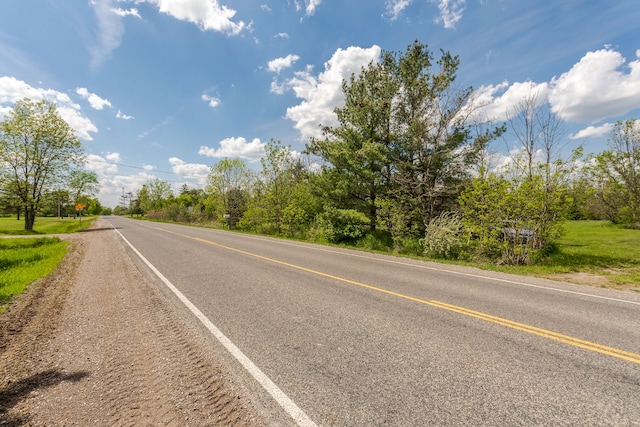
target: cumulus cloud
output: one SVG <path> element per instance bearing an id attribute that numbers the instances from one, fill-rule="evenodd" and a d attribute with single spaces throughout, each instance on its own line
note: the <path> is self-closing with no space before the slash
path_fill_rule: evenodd
<path id="1" fill-rule="evenodd" d="M 388 18 L 392 21 L 396 20 L 405 8 L 409 7 L 414 0 L 387 0 L 386 5 L 386 15 L 390 17 Z"/>
<path id="2" fill-rule="evenodd" d="M 143 185 L 157 178 L 155 171 L 156 167 L 151 165 L 143 165 L 136 174 L 126 174 L 119 169 L 133 167 L 120 164 L 122 160 L 120 153 L 107 153 L 102 155 L 88 154 L 85 168 L 96 173 L 100 184 L 100 190 L 98 197 L 102 204 L 113 208 L 123 203 L 122 194 L 131 192 L 134 196 Z M 172 173 L 184 179 L 182 183 L 172 182 L 174 193 L 180 184 L 185 183 L 204 187 L 209 169 L 207 165 L 187 163 L 176 157 L 168 159 L 172 167 Z"/>
<path id="3" fill-rule="evenodd" d="M 100 97 L 94 93 L 90 93 L 86 88 L 79 87 L 76 89 L 76 93 L 88 101 L 92 108 L 98 110 L 102 110 L 105 106 L 112 107 L 112 106 L 109 100 Z"/>
<path id="4" fill-rule="evenodd" d="M 621 53 L 608 48 L 593 52 L 589 52 L 567 72 L 550 82 L 553 88 L 549 99 L 554 112 L 560 111 L 569 121 L 594 123 L 610 117 L 619 116 L 639 107 L 640 91 L 640 51 L 636 51 L 636 60 L 629 63 L 627 67 L 623 68 L 626 60 Z"/>
<path id="5" fill-rule="evenodd" d="M 176 174 L 183 178 L 196 180 L 200 185 L 205 185 L 206 181 L 209 171 L 209 166 L 202 164 L 192 163 L 188 163 L 176 157 L 172 157 L 168 160 L 172 167 L 172 171 Z"/>
<path id="6" fill-rule="evenodd" d="M 261 142 L 259 138 L 254 138 L 250 143 L 243 137 L 232 138 L 234 137 L 222 140 L 218 149 L 211 148 L 206 146 L 201 146 L 198 152 L 201 155 L 214 158 L 234 158 L 236 157 L 244 159 L 250 162 L 257 162 L 263 157 L 265 144 Z"/>
<path id="7" fill-rule="evenodd" d="M 208 103 L 208 104 L 211 108 L 215 108 L 221 105 L 221 101 L 219 98 L 210 96 L 206 94 L 202 94 L 201 97 L 202 100 Z"/>
<path id="8" fill-rule="evenodd" d="M 300 133 L 303 140 L 313 136 L 317 137 L 321 136 L 320 126 L 332 126 L 337 124 L 337 119 L 333 110 L 344 104 L 344 95 L 342 91 L 342 81 L 350 78 L 353 73 L 358 74 L 363 66 L 379 59 L 381 52 L 381 48 L 375 45 L 370 48 L 350 47 L 345 50 L 339 49 L 334 53 L 331 59 L 324 64 L 324 71 L 315 77 L 312 68 L 308 67 L 305 71 L 298 72 L 290 79 L 285 84 L 287 88 L 293 90 L 296 97 L 302 100 L 300 104 L 287 109 L 286 117 L 294 122 L 294 126 Z"/>
<path id="9" fill-rule="evenodd" d="M 276 79 L 275 79 L 271 82 L 270 87 L 270 92 L 279 95 L 281 95 L 285 93 L 287 89 L 287 87 L 286 83 L 282 83 L 280 82 Z"/>
<path id="10" fill-rule="evenodd" d="M 285 57 L 276 58 L 268 62 L 267 66 L 268 70 L 272 72 L 279 73 L 283 70 L 290 67 L 299 59 L 299 55 L 290 54 Z"/>
<path id="11" fill-rule="evenodd" d="M 135 174 L 125 174 L 120 172 L 118 163 L 122 161 L 120 153 L 107 153 L 102 155 L 94 154 L 87 155 L 85 169 L 95 172 L 98 176 L 98 180 L 100 185 L 100 190 L 97 196 L 103 205 L 113 208 L 122 203 L 122 194 L 130 192 L 134 194 L 140 189 L 142 185 L 156 177 L 145 171 L 141 171 Z"/>
<path id="12" fill-rule="evenodd" d="M 273 37 L 275 38 L 289 38 L 289 34 L 285 32 L 280 32 Z"/>
<path id="13" fill-rule="evenodd" d="M 0 78 L 0 109 L 0 113 L 10 111 L 11 107 L 1 104 L 12 104 L 24 98 L 28 98 L 32 100 L 37 101 L 44 99 L 55 103 L 59 114 L 74 130 L 77 137 L 84 140 L 89 141 L 93 140 L 90 133 L 94 133 L 98 132 L 97 127 L 87 118 L 83 116 L 79 105 L 73 102 L 67 94 L 50 89 L 37 88 L 13 77 L 5 76 Z"/>
<path id="14" fill-rule="evenodd" d="M 575 134 L 569 135 L 569 139 L 589 138 L 593 137 L 595 138 L 610 134 L 614 127 L 612 123 L 606 123 L 599 126 L 589 126 L 586 128 L 581 130 Z"/>
<path id="15" fill-rule="evenodd" d="M 481 86 L 476 92 L 474 98 L 474 106 L 483 106 L 476 113 L 482 113 L 487 121 L 507 119 L 521 101 L 530 94 L 537 93 L 539 99 L 547 99 L 553 112 L 561 115 L 564 120 L 580 123 L 596 123 L 606 119 L 616 118 L 640 108 L 640 51 L 635 52 L 637 59 L 630 62 L 625 68 L 626 61 L 622 54 L 609 48 L 592 52 L 588 52 L 568 71 L 548 82 L 539 83 L 531 82 L 518 82 L 510 84 L 506 81 L 496 85 Z M 578 133 L 573 137 L 594 136 L 601 131 L 606 134 L 606 128 L 590 127 Z"/>
<path id="16" fill-rule="evenodd" d="M 195 24 L 203 31 L 210 30 L 220 32 L 226 35 L 238 35 L 244 30 L 250 28 L 242 21 L 233 21 L 236 11 L 219 3 L 218 0 L 129 0 L 136 3 L 148 3 L 157 7 L 159 11 L 180 20 Z M 131 15 L 141 20 L 141 16 L 137 8 L 124 9 L 116 6 L 117 3 L 121 3 L 127 0 L 90 0 L 90 5 L 93 7 L 97 22 L 97 40 L 91 51 L 91 67 L 95 69 L 100 67 L 110 57 L 112 52 L 121 44 L 125 30 L 123 18 Z"/>
<path id="17" fill-rule="evenodd" d="M 511 85 L 506 81 L 496 85 L 481 86 L 474 95 L 473 102 L 476 109 L 474 113 L 475 118 L 481 121 L 501 121 L 508 120 L 515 112 L 519 104 L 530 97 L 535 96 L 538 100 L 543 101 L 549 96 L 550 89 L 547 83 L 538 84 L 533 82 L 517 82 Z"/>
<path id="18" fill-rule="evenodd" d="M 436 22 L 442 22 L 445 28 L 450 29 L 455 28 L 456 23 L 462 19 L 464 11 L 466 7 L 466 0 L 438 0 L 438 7 L 440 11 L 440 16 L 436 20 Z"/>
<path id="19" fill-rule="evenodd" d="M 136 0 L 138 1 L 153 4 L 158 7 L 159 11 L 169 15 L 177 19 L 195 24 L 203 31 L 210 30 L 222 33 L 228 35 L 237 35 L 249 27 L 242 21 L 235 22 L 231 19 L 235 16 L 236 11 L 226 6 L 222 5 L 216 0 Z"/>

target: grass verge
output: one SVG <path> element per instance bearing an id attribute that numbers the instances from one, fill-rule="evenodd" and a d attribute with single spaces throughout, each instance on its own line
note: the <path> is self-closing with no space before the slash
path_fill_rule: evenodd
<path id="1" fill-rule="evenodd" d="M 556 242 L 558 251 L 550 255 L 533 265 L 525 266 L 498 266 L 482 265 L 481 268 L 523 275 L 542 277 L 605 287 L 622 288 L 631 290 L 640 291 L 640 230 L 629 229 L 614 225 L 606 221 L 567 221 L 564 226 L 565 234 Z"/>
<path id="2" fill-rule="evenodd" d="M 7 305 L 14 296 L 23 292 L 29 284 L 52 273 L 67 253 L 67 242 L 61 241 L 57 238 L 17 238 L 15 239 L 0 239 L 0 312 L 4 311 Z"/>
<path id="3" fill-rule="evenodd" d="M 14 216 L 0 218 L 0 235 L 11 236 L 35 236 L 31 238 L 0 239 L 0 313 L 6 310 L 8 304 L 14 296 L 23 292 L 29 284 L 52 273 L 67 253 L 67 243 L 55 238 L 37 238 L 38 235 L 47 234 L 66 234 L 84 230 L 89 227 L 96 217 L 86 217 L 81 219 L 49 217 L 37 217 L 34 226 L 34 230 L 28 231 L 24 229 L 24 220 L 18 221 Z"/>
<path id="4" fill-rule="evenodd" d="M 30 231 L 24 230 L 24 220 L 17 221 L 16 216 L 0 218 L 0 235 L 30 235 L 53 234 L 65 234 L 80 231 L 88 228 L 96 217 L 83 217 L 82 220 L 70 218 L 46 217 L 37 217 L 34 224 L 34 230 Z"/>

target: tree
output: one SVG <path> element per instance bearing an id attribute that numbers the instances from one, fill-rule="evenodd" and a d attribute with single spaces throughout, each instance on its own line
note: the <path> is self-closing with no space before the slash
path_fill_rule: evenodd
<path id="1" fill-rule="evenodd" d="M 612 208 L 615 213 L 614 217 L 623 222 L 640 227 L 640 121 L 633 119 L 617 122 L 609 137 L 609 150 L 603 152 L 595 157 L 595 163 L 592 172 L 596 178 L 603 182 L 600 195 L 604 203 Z"/>
<path id="2" fill-rule="evenodd" d="M 569 215 L 572 204 L 569 196 L 572 176 L 576 168 L 576 162 L 582 155 L 582 147 L 578 147 L 568 156 L 563 158 L 562 151 L 566 144 L 564 122 L 561 115 L 552 112 L 547 99 L 541 96 L 530 83 L 529 92 L 509 113 L 509 135 L 513 136 L 519 145 L 518 149 L 511 151 L 512 157 L 508 168 L 502 171 L 502 175 L 507 177 L 511 184 L 511 191 L 521 191 L 518 187 L 528 188 L 532 193 L 528 195 L 531 200 L 535 200 L 536 211 L 529 211 L 529 218 L 524 218 L 535 232 L 533 243 L 533 249 L 539 249 L 551 243 L 559 234 L 559 225 Z"/>
<path id="3" fill-rule="evenodd" d="M 439 213 L 453 208 L 457 197 L 469 178 L 471 166 L 476 164 L 481 151 L 486 147 L 487 143 L 502 133 L 502 127 L 491 131 L 477 132 L 470 119 L 473 110 L 469 107 L 473 88 L 458 89 L 455 82 L 459 61 L 458 57 L 443 51 L 437 62 L 426 46 L 414 41 L 404 54 L 387 54 L 384 63 L 389 64 L 398 83 L 399 90 L 395 101 L 394 124 L 397 137 L 392 152 L 395 172 L 392 178 L 397 190 L 395 197 L 401 206 L 412 206 L 423 230 Z"/>
<path id="4" fill-rule="evenodd" d="M 158 211 L 167 205 L 168 201 L 173 197 L 173 192 L 169 183 L 158 178 L 153 179 L 144 184 L 136 194 L 137 200 L 139 200 L 140 208 L 145 215 L 152 211 Z"/>
<path id="5" fill-rule="evenodd" d="M 253 181 L 253 176 L 244 161 L 237 159 L 223 159 L 211 167 L 207 179 L 207 183 L 205 191 L 215 198 L 219 201 L 217 216 L 221 217 L 225 215 L 229 215 L 230 223 L 235 224 L 242 216 L 246 208 L 248 200 L 248 193 Z"/>
<path id="6" fill-rule="evenodd" d="M 311 220 L 314 214 L 314 200 L 310 193 L 307 171 L 301 160 L 300 156 L 291 151 L 290 147 L 281 145 L 279 141 L 270 140 L 265 147 L 265 156 L 261 159 L 262 169 L 253 191 L 251 201 L 245 214 L 246 220 L 240 225 L 256 229 L 260 226 L 263 232 L 271 232 L 279 234 L 285 233 L 292 236 L 301 231 Z"/>
<path id="7" fill-rule="evenodd" d="M 82 201 L 86 201 L 97 194 L 99 187 L 98 177 L 96 173 L 82 170 L 73 170 L 69 176 L 68 186 L 70 191 L 70 195 L 73 203 L 77 203 Z"/>
<path id="8" fill-rule="evenodd" d="M 339 126 L 324 128 L 324 139 L 312 139 L 307 146 L 307 152 L 320 156 L 326 163 L 321 179 L 316 180 L 337 208 L 355 209 L 368 216 L 371 230 L 375 230 L 377 224 L 384 224 L 392 235 L 400 237 L 406 232 L 423 231 L 431 219 L 441 211 L 451 208 L 464 185 L 470 177 L 469 171 L 488 142 L 501 134 L 502 128 L 478 133 L 470 120 L 472 110 L 469 106 L 472 88 L 458 90 L 454 83 L 459 62 L 458 58 L 445 51 L 436 62 L 427 46 L 416 41 L 403 53 L 384 52 L 380 62 L 373 62 L 361 71 L 358 77 L 352 76 L 349 82 L 344 82 L 345 106 L 336 110 Z"/>
<path id="9" fill-rule="evenodd" d="M 389 191 L 391 168 L 389 161 L 389 153 L 392 142 L 391 123 L 393 100 L 398 91 L 397 83 L 385 65 L 372 62 L 356 76 L 352 75 L 349 81 L 344 81 L 342 87 L 345 97 L 345 106 L 335 110 L 340 125 L 333 127 L 324 127 L 322 139 L 312 138 L 306 148 L 306 152 L 319 156 L 327 163 L 323 169 L 321 179 L 315 179 L 320 196 L 339 208 L 357 210 L 368 216 L 371 230 L 375 230 L 377 219 L 378 199 Z"/>
<path id="10" fill-rule="evenodd" d="M 45 100 L 37 102 L 24 99 L 15 103 L 14 108 L 0 124 L 0 162 L 3 166 L 2 173 L 2 187 L 14 189 L 25 214 L 25 230 L 32 230 L 36 215 L 43 201 L 43 195 L 49 190 L 62 183 L 68 172 L 75 165 L 79 165 L 83 162 L 84 154 L 80 141 L 76 138 L 70 125 L 61 118 L 54 103 Z"/>

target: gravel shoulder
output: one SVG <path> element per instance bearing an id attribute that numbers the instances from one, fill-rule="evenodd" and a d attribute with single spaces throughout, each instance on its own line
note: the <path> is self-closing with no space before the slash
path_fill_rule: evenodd
<path id="1" fill-rule="evenodd" d="M 127 425 L 202 426 L 206 425 L 259 426 L 264 424 L 255 406 L 226 370 L 224 364 L 212 351 L 198 329 L 191 325 L 174 307 L 174 302 L 141 272 L 137 268 L 116 234 L 104 221 L 98 220 L 89 231 L 63 237 L 70 242 L 70 252 L 54 274 L 29 286 L 28 290 L 0 316 L 0 425 L 57 426 L 89 425 L 102 426 Z"/>

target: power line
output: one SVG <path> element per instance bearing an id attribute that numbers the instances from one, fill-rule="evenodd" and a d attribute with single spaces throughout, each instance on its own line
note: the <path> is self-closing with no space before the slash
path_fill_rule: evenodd
<path id="1" fill-rule="evenodd" d="M 121 166 L 125 167 L 139 170 L 143 170 L 147 172 L 155 172 L 168 174 L 180 176 L 179 175 L 178 173 L 153 169 L 150 170 L 143 167 L 136 166 L 113 162 L 108 161 L 101 159 L 93 159 L 90 161 L 95 162 L 100 162 L 105 163 L 111 165 Z"/>

